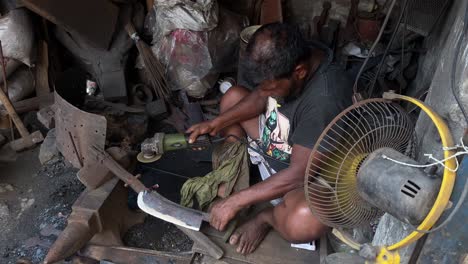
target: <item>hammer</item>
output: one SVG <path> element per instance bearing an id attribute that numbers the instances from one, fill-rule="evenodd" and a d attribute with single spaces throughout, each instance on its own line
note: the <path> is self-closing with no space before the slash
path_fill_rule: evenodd
<path id="1" fill-rule="evenodd" d="M 10 142 L 10 146 L 17 152 L 30 148 L 38 143 L 42 142 L 44 140 L 43 136 L 40 131 L 36 131 L 31 134 L 29 133 L 21 119 L 19 117 L 10 100 L 3 89 L 0 87 L 0 100 L 3 104 L 8 113 L 18 130 L 22 138 Z M 6 65 L 3 53 L 2 44 L 0 40 L 0 57 L 2 65 L 3 77 L 5 90 L 8 91 L 7 85 L 6 69 Z"/>

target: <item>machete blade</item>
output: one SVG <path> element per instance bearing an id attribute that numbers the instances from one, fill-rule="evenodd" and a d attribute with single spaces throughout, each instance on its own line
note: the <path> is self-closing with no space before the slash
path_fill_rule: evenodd
<path id="1" fill-rule="evenodd" d="M 188 208 L 184 207 L 169 200 L 165 198 L 159 194 L 155 191 L 151 191 L 146 191 L 138 193 L 138 199 L 137 201 L 139 208 L 148 214 L 163 220 L 192 230 L 199 231 L 203 220 L 206 219 L 203 212 Z"/>

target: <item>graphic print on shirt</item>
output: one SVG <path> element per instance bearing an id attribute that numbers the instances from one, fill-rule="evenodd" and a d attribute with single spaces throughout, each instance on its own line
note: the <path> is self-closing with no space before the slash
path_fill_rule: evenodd
<path id="1" fill-rule="evenodd" d="M 289 161 L 292 150 L 292 147 L 288 144 L 288 140 L 290 128 L 290 122 L 288 118 L 279 112 L 278 108 L 278 104 L 275 99 L 270 97 L 268 100 L 267 109 L 265 115 L 265 122 L 261 136 L 262 146 L 264 153 L 278 160 L 285 161 Z"/>

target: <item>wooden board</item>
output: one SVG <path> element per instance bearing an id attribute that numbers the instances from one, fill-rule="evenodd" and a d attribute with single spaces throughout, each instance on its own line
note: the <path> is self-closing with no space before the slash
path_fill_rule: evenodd
<path id="1" fill-rule="evenodd" d="M 115 29 L 119 11 L 118 7 L 107 0 L 23 0 L 24 5 L 29 9 L 55 24 L 64 27 L 67 31 L 78 34 L 85 38 L 89 43 L 97 48 L 108 49 Z"/>
<path id="2" fill-rule="evenodd" d="M 224 257 L 220 260 L 227 263 L 236 264 L 246 263 L 253 264 L 262 264 L 266 263 L 271 264 L 291 264 L 320 263 L 319 251 L 311 251 L 292 248 L 290 243 L 285 240 L 276 231 L 270 231 L 264 241 L 262 242 L 257 250 L 251 254 L 245 256 L 236 252 L 236 248 L 222 241 L 224 233 L 223 232 L 219 232 L 208 226 L 204 226 L 202 230 L 209 238 L 224 250 Z M 194 243 L 192 250 L 199 253 L 205 254 L 203 247 Z"/>
<path id="3" fill-rule="evenodd" d="M 36 95 L 39 97 L 48 95 L 50 92 L 49 80 L 48 71 L 49 67 L 48 52 L 48 47 L 47 42 L 43 40 L 39 40 L 38 49 L 38 56 L 36 66 Z"/>

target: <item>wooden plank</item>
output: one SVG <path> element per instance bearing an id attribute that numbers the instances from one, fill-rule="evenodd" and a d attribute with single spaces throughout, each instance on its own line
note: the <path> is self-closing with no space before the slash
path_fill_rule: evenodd
<path id="1" fill-rule="evenodd" d="M 44 106 L 53 104 L 54 100 L 53 92 L 48 94 L 43 96 L 37 97 L 35 97 L 12 103 L 14 107 L 18 114 L 36 110 L 39 109 L 39 105 Z M 8 115 L 8 113 L 4 107 L 0 105 L 0 115 L 4 116 Z M 41 104 L 43 103 L 44 105 Z"/>
<path id="2" fill-rule="evenodd" d="M 275 231 L 271 231 L 256 251 L 251 254 L 245 256 L 236 252 L 236 248 L 222 241 L 223 233 L 215 230 L 210 227 L 205 227 L 201 231 L 213 240 L 212 241 L 222 248 L 225 254 L 221 260 L 230 263 L 248 263 L 255 264 L 259 263 L 280 264 L 293 264 L 316 263 L 320 263 L 319 251 L 311 251 L 300 249 L 292 248 L 290 243 L 285 240 Z M 207 254 L 202 247 L 195 243 L 192 249 L 194 252 L 198 252 L 203 254 Z"/>
<path id="3" fill-rule="evenodd" d="M 88 41 L 89 43 L 97 48 L 107 49 L 110 45 L 116 26 L 119 11 L 118 7 L 106 0 L 23 0 L 24 5 L 29 9 L 55 24 L 63 27 L 69 32 L 78 34 Z"/>
<path id="4" fill-rule="evenodd" d="M 36 95 L 40 97 L 46 95 L 50 93 L 49 79 L 48 72 L 49 65 L 48 52 L 48 46 L 46 41 L 40 39 L 38 46 L 38 54 L 36 66 Z"/>

